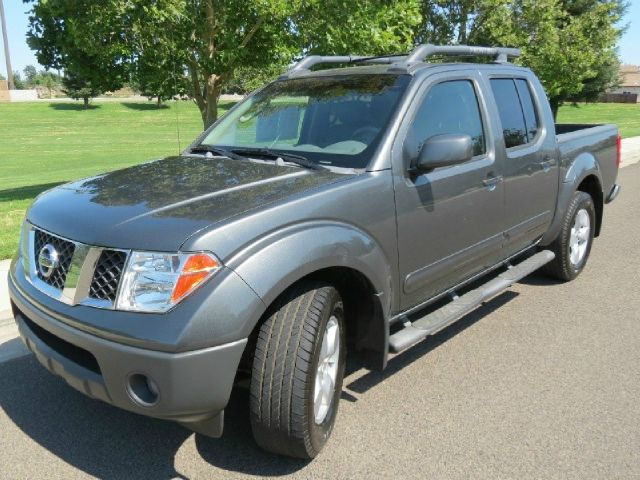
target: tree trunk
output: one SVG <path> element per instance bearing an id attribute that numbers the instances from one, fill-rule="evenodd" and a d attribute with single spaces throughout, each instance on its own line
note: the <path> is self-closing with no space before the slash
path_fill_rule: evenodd
<path id="1" fill-rule="evenodd" d="M 203 114 L 203 118 L 204 128 L 206 129 L 214 123 L 217 119 L 217 115 L 218 101 L 222 85 L 222 77 L 213 73 L 207 78 L 206 99 L 206 106 L 205 111 Z"/>
<path id="2" fill-rule="evenodd" d="M 89 97 L 85 96 L 84 98 L 83 96 L 83 109 L 86 110 L 89 108 Z"/>
<path id="3" fill-rule="evenodd" d="M 162 105 L 162 100 L 161 96 L 158 96 L 157 99 L 157 108 L 160 108 Z"/>
<path id="4" fill-rule="evenodd" d="M 216 74 L 209 74 L 205 76 L 206 83 L 203 89 L 201 86 L 200 77 L 198 74 L 198 64 L 194 61 L 189 62 L 189 71 L 191 79 L 192 92 L 194 100 L 200 111 L 203 122 L 204 129 L 206 129 L 214 123 L 217 119 L 217 113 L 218 101 L 221 90 L 224 83 L 225 79 L 230 77 L 230 72 L 224 76 Z"/>

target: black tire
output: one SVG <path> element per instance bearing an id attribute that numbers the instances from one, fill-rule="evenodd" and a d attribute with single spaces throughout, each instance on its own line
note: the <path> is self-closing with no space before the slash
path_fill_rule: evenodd
<path id="1" fill-rule="evenodd" d="M 545 272 L 549 275 L 557 279 L 564 281 L 569 281 L 574 279 L 579 275 L 586 265 L 590 252 L 593 241 L 596 223 L 596 214 L 593 200 L 589 194 L 581 191 L 576 191 L 566 211 L 562 222 L 561 229 L 557 238 L 549 247 L 556 255 L 555 259 L 544 267 Z M 590 226 L 586 248 L 586 250 L 580 261 L 575 264 L 571 261 L 571 248 L 570 244 L 571 232 L 578 212 L 582 210 L 586 210 L 590 221 Z"/>
<path id="2" fill-rule="evenodd" d="M 254 437 L 260 447 L 273 453 L 310 460 L 318 454 L 330 436 L 335 422 L 342 386 L 345 365 L 346 351 L 343 304 L 338 292 L 334 287 L 322 282 L 313 281 L 297 284 L 282 295 L 275 303 L 268 317 L 260 329 L 253 362 L 251 386 L 250 407 L 251 424 Z M 337 319 L 339 330 L 339 348 L 337 372 L 332 400 L 323 421 L 319 425 L 315 422 L 313 398 L 316 372 L 326 325 L 332 317 Z"/>

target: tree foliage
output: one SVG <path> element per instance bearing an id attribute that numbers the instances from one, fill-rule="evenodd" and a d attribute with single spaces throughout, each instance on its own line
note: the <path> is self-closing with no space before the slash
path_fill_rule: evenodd
<path id="1" fill-rule="evenodd" d="M 223 89 L 238 81 L 242 72 L 252 75 L 255 81 L 263 77 L 257 72 L 268 72 L 269 76 L 294 58 L 309 52 L 336 53 L 354 52 L 381 53 L 407 50 L 412 42 L 414 28 L 420 20 L 418 0 L 401 0 L 394 2 L 379 0 L 339 0 L 328 2 L 317 0 L 153 0 L 107 0 L 100 2 L 89 0 L 24 0 L 34 2 L 28 39 L 30 46 L 37 51 L 39 63 L 51 68 L 61 68 L 90 83 L 93 89 L 104 91 L 117 88 L 128 77 L 145 92 L 161 98 L 170 98 L 180 88 L 187 90 L 199 107 L 205 127 L 216 121 L 218 98 Z"/>
<path id="2" fill-rule="evenodd" d="M 13 76 L 14 88 L 18 90 L 22 90 L 27 88 L 27 84 L 18 71 L 13 71 Z"/>
<path id="3" fill-rule="evenodd" d="M 63 69 L 72 78 L 66 83 L 83 84 L 91 93 L 117 89 L 125 82 L 131 82 L 147 95 L 163 99 L 187 92 L 198 105 L 205 127 L 216 121 L 218 98 L 222 91 L 247 91 L 276 76 L 295 58 L 311 53 L 328 54 L 388 54 L 408 51 L 416 43 L 501 45 L 521 47 L 523 56 L 517 61 L 535 70 L 541 80 L 555 110 L 563 101 L 579 98 L 594 98 L 617 79 L 615 45 L 621 33 L 620 21 L 625 9 L 624 0 L 411 0 L 332 0 L 135 0 L 24 0 L 33 5 L 28 40 L 40 62 L 48 68 Z"/>
<path id="4" fill-rule="evenodd" d="M 35 79 L 37 75 L 37 70 L 35 66 L 31 65 L 27 65 L 23 70 L 23 72 L 25 76 L 26 82 L 31 86 L 35 85 Z"/>
<path id="5" fill-rule="evenodd" d="M 471 44 L 512 46 L 521 48 L 522 55 L 517 62 L 530 67 L 539 77 L 550 99 L 554 112 L 563 101 L 581 97 L 595 98 L 610 85 L 615 76 L 613 71 L 617 61 L 615 46 L 623 30 L 619 23 L 627 5 L 621 0 L 467 0 L 459 1 L 425 0 L 422 5 L 424 23 L 418 34 L 419 40 L 440 43 L 467 43 Z"/>
<path id="6" fill-rule="evenodd" d="M 100 87 L 97 87 L 84 77 L 77 75 L 72 71 L 66 73 L 66 74 L 62 81 L 63 85 L 63 90 L 70 98 L 83 100 L 83 105 L 85 110 L 89 108 L 89 99 L 97 96 L 102 93 Z"/>
<path id="7" fill-rule="evenodd" d="M 128 50 L 125 46 L 127 39 L 127 26 L 122 17 L 123 5 L 131 2 L 108 0 L 96 2 L 90 0 L 23 0 L 33 4 L 29 19 L 30 23 L 27 39 L 29 46 L 35 51 L 39 63 L 46 67 L 65 72 L 65 88 L 77 98 L 83 98 L 86 106 L 90 98 L 106 91 L 119 89 L 127 78 Z"/>

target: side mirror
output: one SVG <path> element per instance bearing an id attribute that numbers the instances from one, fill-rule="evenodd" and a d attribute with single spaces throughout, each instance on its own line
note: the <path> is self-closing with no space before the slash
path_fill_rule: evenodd
<path id="1" fill-rule="evenodd" d="M 421 171 L 430 170 L 441 167 L 449 166 L 465 162 L 469 160 L 473 157 L 473 146 L 471 136 L 466 134 L 459 134 L 448 134 L 436 135 L 430 138 L 422 145 L 415 163 L 414 168 Z"/>

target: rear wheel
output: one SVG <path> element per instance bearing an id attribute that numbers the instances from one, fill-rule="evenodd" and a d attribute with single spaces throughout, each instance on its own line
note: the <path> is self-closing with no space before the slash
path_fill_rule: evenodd
<path id="1" fill-rule="evenodd" d="M 559 235 L 550 247 L 556 256 L 554 260 L 545 266 L 546 272 L 552 276 L 561 280 L 570 281 L 577 277 L 586 265 L 590 252 L 595 229 L 595 208 L 591 196 L 584 192 L 576 191 L 565 214 Z"/>
<path id="2" fill-rule="evenodd" d="M 263 448 L 275 453 L 302 458 L 313 458 L 318 454 L 330 436 L 335 422 L 344 372 L 346 353 L 343 304 L 338 292 L 334 287 L 321 282 L 304 282 L 293 287 L 277 301 L 265 323 L 261 326 L 256 346 L 252 372 L 250 409 L 252 430 L 257 443 Z"/>

